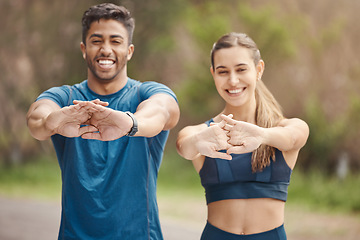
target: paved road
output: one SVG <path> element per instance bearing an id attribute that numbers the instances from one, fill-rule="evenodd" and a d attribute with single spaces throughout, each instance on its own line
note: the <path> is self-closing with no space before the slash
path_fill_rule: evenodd
<path id="1" fill-rule="evenodd" d="M 49 240 L 56 239 L 58 231 L 60 215 L 60 204 L 55 202 L 44 202 L 29 200 L 22 200 L 5 198 L 0 196 L 0 240 Z M 286 227 L 289 240 L 358 240 L 360 235 L 360 220 L 359 215 L 346 215 L 315 212 L 293 206 L 286 210 Z M 161 212 L 165 213 L 161 218 L 163 231 L 165 240 L 199 240 L 203 226 L 202 222 L 205 217 L 203 209 L 199 210 L 203 203 L 196 204 L 192 202 L 188 203 L 184 202 L 185 208 L 181 208 L 181 213 L 186 215 L 186 218 L 170 218 L 166 213 L 170 210 L 174 213 L 174 206 L 163 200 L 159 205 L 161 205 Z"/>
<path id="2" fill-rule="evenodd" d="M 59 203 L 47 202 L 43 202 L 28 200 L 9 199 L 0 197 L 0 240 L 48 240 L 57 239 L 57 235 L 59 226 L 60 214 L 60 208 Z M 200 239 L 201 229 L 173 220 L 167 219 L 162 222 L 163 233 L 166 240 L 193 240 Z"/>

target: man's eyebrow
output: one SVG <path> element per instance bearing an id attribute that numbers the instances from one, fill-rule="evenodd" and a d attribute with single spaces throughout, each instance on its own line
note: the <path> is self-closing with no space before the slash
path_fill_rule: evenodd
<path id="1" fill-rule="evenodd" d="M 91 34 L 89 38 L 96 37 L 102 38 L 104 36 L 100 34 L 92 34 L 92 36 Z"/>
<path id="2" fill-rule="evenodd" d="M 97 34 L 95 33 L 91 35 L 90 35 L 89 39 L 90 38 L 94 37 L 103 38 L 103 35 L 101 34 Z M 119 38 L 123 39 L 125 38 L 120 35 L 114 34 L 116 35 L 111 35 L 110 38 Z"/>
<path id="3" fill-rule="evenodd" d="M 111 35 L 110 38 L 119 38 L 124 39 L 124 37 L 120 35 Z"/>

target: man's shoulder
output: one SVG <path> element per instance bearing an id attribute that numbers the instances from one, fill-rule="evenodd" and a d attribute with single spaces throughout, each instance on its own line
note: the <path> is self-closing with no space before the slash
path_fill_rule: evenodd
<path id="1" fill-rule="evenodd" d="M 164 84 L 154 81 L 141 81 L 129 78 L 127 83 L 128 87 L 133 88 L 131 87 L 148 88 L 165 86 Z"/>
<path id="2" fill-rule="evenodd" d="M 76 84 L 71 85 L 67 84 L 52 87 L 45 91 L 46 92 L 57 92 L 61 91 L 68 92 L 78 89 L 81 89 L 86 88 L 87 80 L 85 80 L 81 82 Z"/>
<path id="3" fill-rule="evenodd" d="M 176 100 L 176 96 L 174 92 L 167 86 L 165 84 L 153 81 L 145 81 L 147 82 L 142 82 L 140 86 L 139 85 L 139 90 L 140 96 L 144 99 L 146 99 L 156 94 L 160 94 L 163 93 L 167 94 L 171 96 Z"/>
<path id="4" fill-rule="evenodd" d="M 137 80 L 129 79 L 132 83 L 133 86 L 135 86 L 139 87 L 140 91 L 141 91 L 145 92 L 150 90 L 154 91 L 167 91 L 165 92 L 171 91 L 171 89 L 163 83 L 158 82 L 150 80 L 146 81 L 141 81 L 141 82 Z"/>
<path id="5" fill-rule="evenodd" d="M 77 84 L 72 85 L 68 85 L 56 86 L 49 89 L 40 94 L 36 100 L 37 101 L 43 99 L 47 99 L 51 100 L 55 102 L 62 107 L 70 104 L 71 98 L 72 95 L 79 91 L 83 88 L 86 88 L 86 80 L 82 82 Z"/>

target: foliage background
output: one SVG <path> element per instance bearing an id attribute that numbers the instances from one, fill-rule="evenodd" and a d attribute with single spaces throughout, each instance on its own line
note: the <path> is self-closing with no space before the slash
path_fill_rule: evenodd
<path id="1" fill-rule="evenodd" d="M 360 168 L 360 83 L 360 61 L 358 55 L 360 48 L 358 41 L 360 37 L 359 17 L 360 0 L 343 0 L 340 5 L 337 1 L 283 0 L 219 0 L 125 0 L 112 2 L 124 5 L 131 10 L 136 20 L 136 26 L 134 36 L 135 54 L 129 64 L 129 76 L 142 81 L 155 80 L 164 83 L 173 89 L 178 97 L 182 114 L 180 123 L 171 133 L 166 151 L 173 151 L 177 131 L 188 124 L 197 124 L 208 119 L 221 110 L 223 103 L 217 95 L 209 70 L 210 64 L 209 54 L 213 43 L 222 35 L 231 31 L 246 32 L 257 42 L 266 65 L 263 80 L 281 104 L 287 117 L 299 117 L 308 122 L 311 131 L 308 143 L 301 153 L 297 168 L 305 173 L 314 170 L 330 175 L 336 174 L 341 162 L 346 162 L 351 172 L 358 173 Z M 0 102 L 0 161 L 2 168 L 25 163 L 45 154 L 54 157 L 54 152 L 49 141 L 40 142 L 33 139 L 28 132 L 25 119 L 28 108 L 41 92 L 51 87 L 66 84 L 74 84 L 86 79 L 86 66 L 82 58 L 79 45 L 81 40 L 81 18 L 85 8 L 104 1 L 89 0 L 73 1 L 15 0 L 9 1 L 1 0 L 0 5 L 1 36 L 0 41 Z M 190 164 L 183 164 L 183 168 L 191 168 Z"/>

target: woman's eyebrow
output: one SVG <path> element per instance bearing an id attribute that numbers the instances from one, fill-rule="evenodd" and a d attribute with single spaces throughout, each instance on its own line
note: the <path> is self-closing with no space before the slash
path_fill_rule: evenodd
<path id="1" fill-rule="evenodd" d="M 240 63 L 240 64 L 235 65 L 235 67 L 246 66 L 248 65 L 244 63 Z M 227 67 L 220 65 L 221 66 L 217 66 L 215 69 L 227 68 Z"/>

